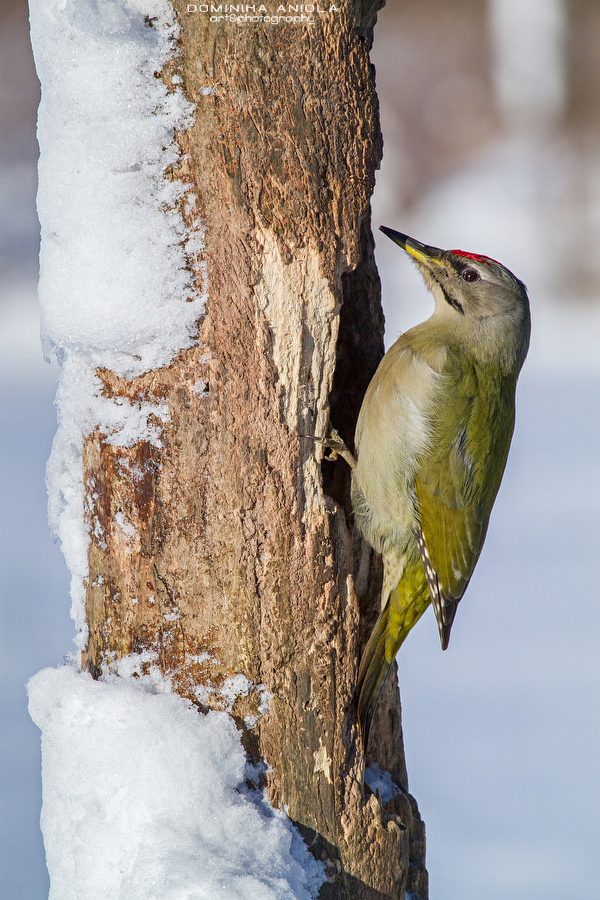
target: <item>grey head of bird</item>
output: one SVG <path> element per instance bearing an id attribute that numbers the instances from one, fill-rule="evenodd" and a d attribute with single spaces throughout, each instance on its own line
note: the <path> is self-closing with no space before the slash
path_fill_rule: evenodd
<path id="1" fill-rule="evenodd" d="M 379 229 L 406 251 L 415 262 L 434 298 L 435 310 L 429 322 L 445 329 L 452 339 L 481 359 L 493 362 L 506 372 L 518 373 L 527 353 L 530 334 L 530 313 L 526 287 L 515 275 L 499 262 L 484 255 L 457 250 L 443 250 L 423 243 L 384 226 Z"/>

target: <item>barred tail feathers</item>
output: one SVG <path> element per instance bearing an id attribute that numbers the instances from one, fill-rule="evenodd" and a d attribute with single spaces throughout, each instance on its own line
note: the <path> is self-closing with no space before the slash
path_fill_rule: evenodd
<path id="1" fill-rule="evenodd" d="M 378 619 L 361 658 L 357 690 L 358 700 L 358 713 L 362 736 L 364 752 L 367 750 L 369 734 L 374 714 L 389 672 L 399 649 L 409 632 L 430 604 L 431 600 L 423 567 L 420 558 L 416 557 L 408 562 L 399 583 L 389 596 L 387 602 Z"/>

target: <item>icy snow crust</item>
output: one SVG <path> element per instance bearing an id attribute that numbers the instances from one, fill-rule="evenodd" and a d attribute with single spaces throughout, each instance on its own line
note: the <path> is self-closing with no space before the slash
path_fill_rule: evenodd
<path id="1" fill-rule="evenodd" d="M 154 685 L 149 678 L 124 679 L 109 675 L 100 681 L 69 666 L 42 670 L 29 682 L 30 714 L 42 731 L 42 750 L 44 767 L 42 825 L 51 884 L 49 900 L 79 900 L 83 896 L 106 900 L 311 900 L 323 879 L 321 868 L 283 814 L 268 808 L 244 789 L 245 757 L 235 725 L 227 713 L 213 712 L 203 716 L 176 694 L 163 693 L 164 685 Z"/>
<path id="2" fill-rule="evenodd" d="M 168 364 L 177 351 L 192 344 L 204 300 L 193 288 L 187 257 L 201 249 L 201 226 L 186 247 L 184 224 L 178 205 L 185 192 L 184 184 L 164 178 L 167 167 L 177 162 L 178 154 L 173 140 L 175 130 L 189 123 L 193 109 L 179 89 L 170 95 L 162 79 L 155 76 L 174 53 L 177 30 L 171 5 L 163 0 L 31 0 L 32 41 L 42 92 L 38 121 L 38 138 L 40 146 L 38 209 L 42 233 L 40 292 L 43 342 L 48 353 L 80 352 L 95 365 L 106 366 L 121 375 L 133 375 Z"/>

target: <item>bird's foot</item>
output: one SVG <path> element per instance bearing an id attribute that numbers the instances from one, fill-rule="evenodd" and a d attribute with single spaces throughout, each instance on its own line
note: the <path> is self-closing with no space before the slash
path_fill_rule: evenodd
<path id="1" fill-rule="evenodd" d="M 344 459 L 352 469 L 356 466 L 356 461 L 354 457 L 347 448 L 344 442 L 337 431 L 332 427 L 330 427 L 328 438 L 323 439 L 313 435 L 304 435 L 309 438 L 324 446 L 329 452 L 323 457 L 328 461 L 335 461 L 340 457 Z"/>

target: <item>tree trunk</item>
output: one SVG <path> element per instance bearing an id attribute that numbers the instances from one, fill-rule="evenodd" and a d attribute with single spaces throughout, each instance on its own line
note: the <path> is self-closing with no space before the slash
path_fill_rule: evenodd
<path id="1" fill-rule="evenodd" d="M 196 348 L 181 352 L 170 366 L 127 381 L 106 370 L 99 372 L 107 396 L 166 404 L 169 421 L 158 421 L 161 447 L 144 441 L 130 448 L 112 446 L 97 428 L 83 448 L 90 536 L 87 606 L 89 638 L 83 662 L 96 676 L 122 657 L 138 653 L 139 666 L 158 665 L 177 691 L 201 706 L 231 709 L 252 759 L 265 761 L 267 795 L 275 806 L 285 807 L 316 855 L 326 861 L 330 882 L 321 889 L 322 898 L 404 898 L 405 889 L 426 898 L 422 823 L 407 790 L 396 678 L 390 679 L 370 740 L 373 758 L 403 789 L 386 809 L 362 783 L 363 762 L 353 701 L 360 650 L 377 613 L 381 575 L 379 561 L 352 531 L 349 501 L 349 469 L 344 462 L 322 462 L 322 448 L 307 436 L 326 434 L 330 420 L 350 445 L 361 398 L 383 352 L 383 323 L 369 218 L 369 201 L 381 152 L 374 74 L 368 58 L 378 0 L 343 0 L 337 12 L 316 14 L 314 26 L 211 23 L 207 12 L 187 13 L 187 4 L 175 0 L 181 27 L 180 56 L 162 76 L 168 84 L 177 73 L 197 110 L 195 125 L 178 137 L 183 160 L 172 176 L 188 181 L 197 199 L 196 211 L 206 225 L 205 258 L 209 297 Z"/>

